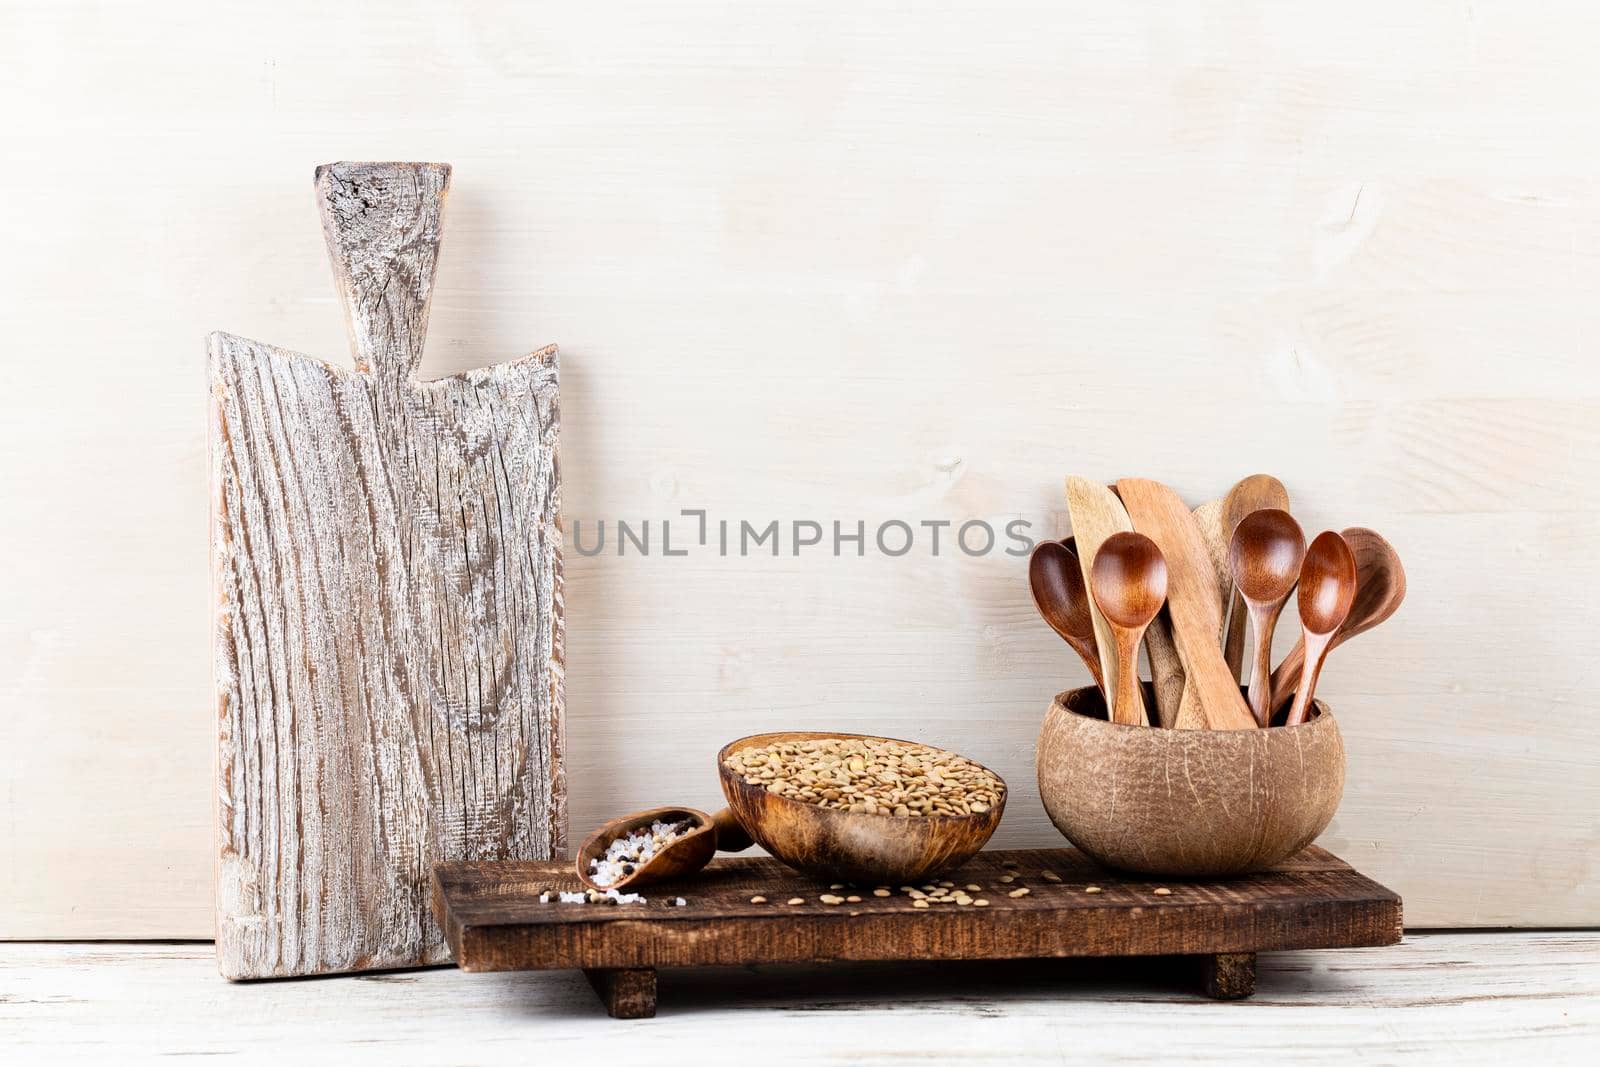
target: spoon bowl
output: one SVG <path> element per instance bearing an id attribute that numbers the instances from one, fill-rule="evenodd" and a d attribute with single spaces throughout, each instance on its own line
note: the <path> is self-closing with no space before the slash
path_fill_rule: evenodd
<path id="1" fill-rule="evenodd" d="M 1168 573 L 1165 559 L 1157 544 L 1146 535 L 1130 532 L 1119 532 L 1106 539 L 1097 553 L 1091 571 L 1091 592 L 1095 602 L 1112 630 L 1116 641 L 1118 666 L 1116 690 L 1112 706 L 1114 721 L 1127 724 L 1143 724 L 1137 667 L 1138 647 L 1145 630 L 1161 609 L 1167 595 Z"/>
<path id="2" fill-rule="evenodd" d="M 1094 561 L 1092 571 L 1092 591 L 1095 602 L 1107 619 L 1124 628 L 1143 628 L 1158 614 L 1166 598 L 1168 577 L 1165 559 L 1155 542 L 1143 534 L 1123 532 L 1112 535 L 1103 543 Z"/>
<path id="3" fill-rule="evenodd" d="M 1238 592 L 1249 609 L 1255 637 L 1255 649 L 1248 691 L 1250 708 L 1259 725 L 1266 726 L 1270 717 L 1272 689 L 1270 671 L 1272 640 L 1278 615 L 1299 578 L 1306 551 L 1304 534 L 1296 520 L 1285 510 L 1269 508 L 1256 510 L 1244 518 L 1235 529 L 1229 547 L 1229 566 Z"/>
<path id="4" fill-rule="evenodd" d="M 1356 589 L 1357 571 L 1353 553 L 1341 535 L 1332 531 L 1325 531 L 1314 540 L 1306 551 L 1300 578 L 1298 599 L 1301 621 L 1308 635 L 1332 635 L 1346 619 L 1353 604 Z"/>
<path id="5" fill-rule="evenodd" d="M 1357 580 L 1356 560 L 1348 544 L 1340 534 L 1326 530 L 1314 540 L 1307 550 L 1301 573 L 1298 597 L 1306 654 L 1302 680 L 1287 722 L 1291 726 L 1303 722 L 1310 708 L 1317 678 L 1332 640 L 1349 615 L 1355 596 Z"/>
<path id="6" fill-rule="evenodd" d="M 1065 542 L 1045 541 L 1036 547 L 1029 560 L 1029 583 L 1034 602 L 1042 618 L 1078 654 L 1090 671 L 1097 685 L 1104 685 L 1094 633 L 1089 594 L 1085 586 L 1079 561 L 1075 553 Z"/>

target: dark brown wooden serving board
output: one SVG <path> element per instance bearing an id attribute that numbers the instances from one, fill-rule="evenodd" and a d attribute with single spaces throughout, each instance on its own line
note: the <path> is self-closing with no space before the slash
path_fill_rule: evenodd
<path id="1" fill-rule="evenodd" d="M 1321 848 L 1312 847 L 1268 872 L 1227 881 L 1168 881 L 1107 871 L 1072 849 L 985 851 L 940 881 L 983 887 L 969 896 L 989 900 L 987 907 L 949 903 L 919 909 L 898 885 L 887 898 L 873 896 L 873 885 L 838 890 L 862 897 L 860 903 L 824 904 L 819 899 L 830 887 L 766 858 L 716 860 L 692 880 L 644 888 L 648 903 L 629 905 L 539 903 L 541 890 L 580 888 L 570 864 L 558 862 L 450 862 L 434 867 L 434 909 L 458 964 L 465 972 L 583 968 L 615 1018 L 649 1017 L 655 1012 L 655 970 L 662 967 L 808 962 L 1182 955 L 1200 957 L 1204 991 L 1222 1000 L 1248 996 L 1254 990 L 1255 954 L 1261 951 L 1378 946 L 1400 941 L 1401 898 Z M 1024 887 L 1029 894 L 1012 898 L 1008 892 Z"/>

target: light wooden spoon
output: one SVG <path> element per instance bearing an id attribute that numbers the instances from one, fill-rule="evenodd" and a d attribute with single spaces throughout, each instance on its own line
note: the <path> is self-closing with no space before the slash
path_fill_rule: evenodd
<path id="1" fill-rule="evenodd" d="M 1090 581 L 1090 571 L 1096 554 L 1104 541 L 1114 533 L 1132 531 L 1133 525 L 1121 501 L 1105 484 L 1070 475 L 1065 482 L 1065 492 L 1080 564 L 1086 586 Z M 1118 689 L 1117 662 L 1114 636 L 1099 607 L 1091 598 L 1092 615 L 1101 665 L 1104 691 L 1110 700 Z M 1142 694 L 1139 701 L 1139 718 L 1144 719 Z"/>
<path id="2" fill-rule="evenodd" d="M 1089 595 L 1077 555 L 1062 542 L 1045 540 L 1034 549 L 1029 562 L 1029 583 L 1034 602 L 1042 618 L 1080 657 L 1104 693 L 1105 687 L 1093 626 Z"/>
<path id="3" fill-rule="evenodd" d="M 1259 726 L 1268 726 L 1272 709 L 1271 663 L 1272 639 L 1278 617 L 1297 581 L 1306 552 L 1306 542 L 1300 526 L 1285 510 L 1263 509 L 1249 514 L 1235 529 L 1229 546 L 1229 565 L 1236 588 L 1249 609 L 1255 647 L 1249 685 L 1249 704 Z"/>
<path id="4" fill-rule="evenodd" d="M 1224 518 L 1228 538 L 1242 520 L 1252 512 L 1266 508 L 1288 511 L 1290 506 L 1287 491 L 1279 480 L 1267 474 L 1256 474 L 1243 479 L 1233 487 L 1224 499 Z M 1227 666 L 1237 681 L 1243 660 L 1246 614 L 1242 599 L 1236 592 L 1230 596 L 1231 606 L 1225 606 L 1223 613 L 1228 622 L 1223 652 Z"/>
<path id="5" fill-rule="evenodd" d="M 1092 567 L 1090 587 L 1093 598 L 1113 631 L 1118 665 L 1118 682 L 1112 706 L 1112 721 L 1132 725 L 1146 725 L 1139 693 L 1137 662 L 1139 645 L 1146 629 L 1161 609 L 1167 594 L 1167 566 L 1160 550 L 1150 538 L 1138 533 L 1122 532 L 1113 535 L 1104 541 L 1097 553 Z"/>
<path id="6" fill-rule="evenodd" d="M 1355 597 L 1357 578 L 1355 557 L 1341 534 L 1327 530 L 1316 538 L 1307 549 L 1301 571 L 1298 598 L 1306 659 L 1296 698 L 1286 722 L 1291 726 L 1304 722 L 1310 708 L 1318 676 L 1333 638 L 1349 615 Z"/>
<path id="7" fill-rule="evenodd" d="M 1386 621 L 1396 612 L 1406 595 L 1406 575 L 1398 554 L 1390 543 L 1374 530 L 1353 526 L 1341 532 L 1353 552 L 1356 562 L 1357 584 L 1355 599 L 1349 614 L 1329 646 L 1330 652 L 1348 640 Z M 1305 660 L 1305 648 L 1303 638 L 1294 647 L 1272 675 L 1274 709 L 1281 708 L 1296 691 Z"/>

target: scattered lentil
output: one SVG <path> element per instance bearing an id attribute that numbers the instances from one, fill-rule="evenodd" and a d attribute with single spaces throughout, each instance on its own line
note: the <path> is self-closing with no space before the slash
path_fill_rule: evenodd
<path id="1" fill-rule="evenodd" d="M 767 903 L 767 898 L 761 895 L 757 895 L 750 898 L 750 904 L 762 904 Z"/>
<path id="2" fill-rule="evenodd" d="M 1062 882 L 1062 878 L 1053 871 L 1046 869 L 1041 872 L 1041 877 L 1045 880 L 1049 882 L 1058 884 Z"/>
<path id="3" fill-rule="evenodd" d="M 973 906 L 978 907 L 986 907 L 990 906 L 990 902 L 985 898 L 978 898 L 973 901 Z"/>
<path id="4" fill-rule="evenodd" d="M 873 890 L 873 896 L 882 898 L 892 896 L 891 891 L 885 888 L 878 888 Z"/>
<path id="5" fill-rule="evenodd" d="M 1015 882 L 1015 876 L 1011 874 L 1007 874 L 998 879 L 1005 884 L 1011 884 Z"/>
<path id="6" fill-rule="evenodd" d="M 912 906 L 918 908 L 927 908 L 931 906 L 926 898 L 917 898 L 912 901 Z"/>
<path id="7" fill-rule="evenodd" d="M 966 884 L 965 889 L 969 892 L 978 892 L 982 890 L 982 886 L 975 884 Z"/>
<path id="8" fill-rule="evenodd" d="M 1154 889 L 1154 894 L 1164 896 L 1171 895 L 1171 889 L 1164 887 Z"/>
<path id="9" fill-rule="evenodd" d="M 844 903 L 844 898 L 834 894 L 829 893 L 820 895 L 819 900 L 826 905 L 837 905 Z"/>
<path id="10" fill-rule="evenodd" d="M 1103 892 L 1102 887 L 1096 885 L 1092 885 L 1085 888 L 1083 892 L 1093 894 Z"/>
<path id="11" fill-rule="evenodd" d="M 858 903 L 862 902 L 862 898 L 858 895 L 850 895 L 845 898 L 847 902 L 854 903 Z"/>
<path id="12" fill-rule="evenodd" d="M 1030 894 L 1030 890 L 1026 887 L 1021 887 L 1010 891 L 1007 895 L 1011 898 L 1019 898 Z"/>
<path id="13" fill-rule="evenodd" d="M 723 764 L 747 782 L 784 797 L 838 810 L 903 817 L 954 816 L 988 812 L 1003 799 L 1004 787 L 998 777 L 980 765 L 959 755 L 924 745 L 860 738 L 830 738 L 747 747 L 729 755 Z"/>
<path id="14" fill-rule="evenodd" d="M 789 905 L 801 905 L 805 903 L 804 898 L 799 897 L 795 897 L 789 899 L 786 903 Z"/>

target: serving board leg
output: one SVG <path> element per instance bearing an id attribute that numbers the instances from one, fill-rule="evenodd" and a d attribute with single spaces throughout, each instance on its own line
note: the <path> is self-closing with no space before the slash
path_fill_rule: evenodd
<path id="1" fill-rule="evenodd" d="M 1220 1000 L 1246 999 L 1254 993 L 1256 982 L 1256 953 L 1220 953 L 1200 956 L 1202 989 L 1206 996 Z"/>
<path id="2" fill-rule="evenodd" d="M 618 1019 L 638 1019 L 654 1017 L 656 1012 L 657 973 L 654 968 L 620 969 L 584 968 L 584 974 L 611 1016 Z"/>

